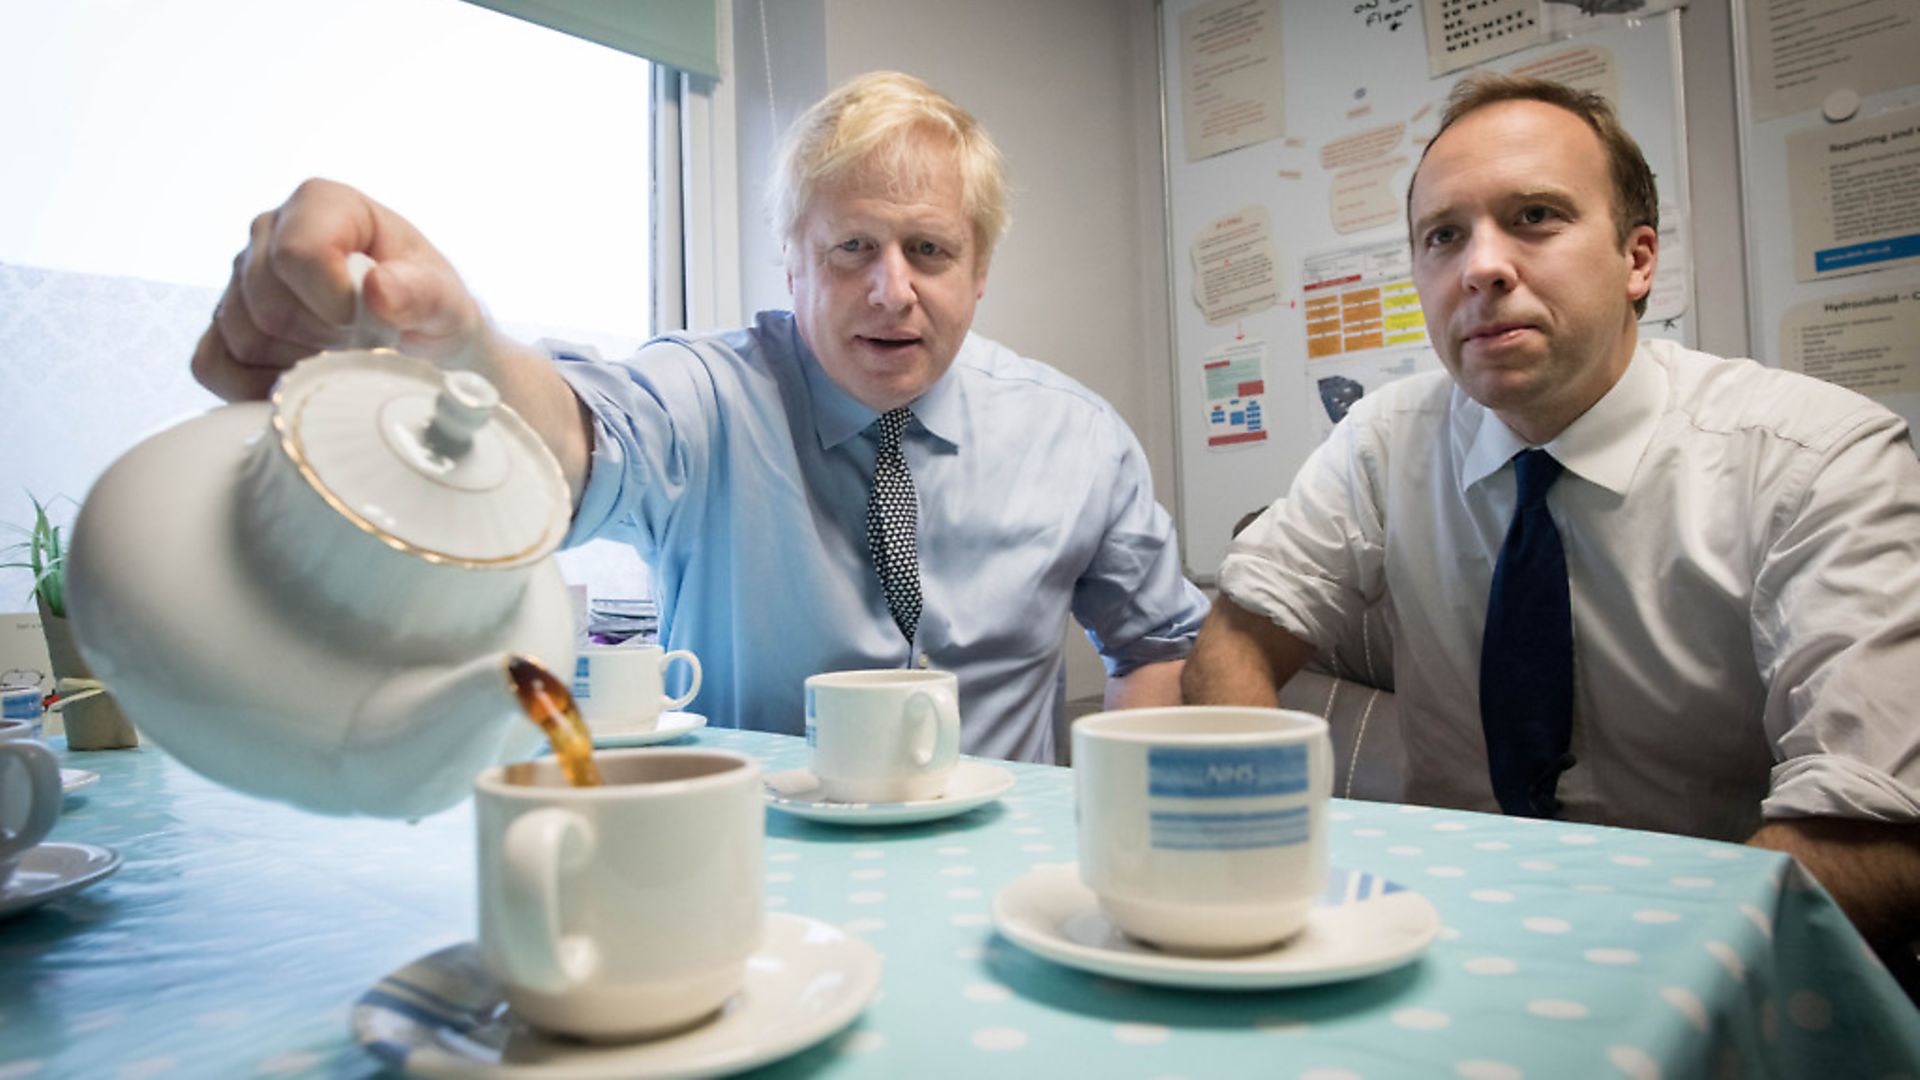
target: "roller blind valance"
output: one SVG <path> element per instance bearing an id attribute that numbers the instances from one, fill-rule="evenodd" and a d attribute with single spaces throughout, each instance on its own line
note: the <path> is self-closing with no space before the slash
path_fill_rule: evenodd
<path id="1" fill-rule="evenodd" d="M 717 25 L 716 0 L 469 0 L 469 2 L 685 71 L 717 78 L 721 74 L 717 60 Z"/>

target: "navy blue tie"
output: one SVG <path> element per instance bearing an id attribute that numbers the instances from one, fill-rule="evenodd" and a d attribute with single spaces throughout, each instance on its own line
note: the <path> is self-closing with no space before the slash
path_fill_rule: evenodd
<path id="1" fill-rule="evenodd" d="M 1515 511 L 1493 575 L 1483 640 L 1480 682 L 1481 713 L 1493 788 L 1502 810 L 1509 815 L 1551 818 L 1560 807 L 1554 791 L 1560 774 L 1575 763 L 1569 751 L 1573 697 L 1573 646 L 1566 560 L 1560 536 L 1547 509 L 1546 495 L 1564 467 L 1543 449 L 1523 451 L 1514 458 L 1518 493 Z"/>

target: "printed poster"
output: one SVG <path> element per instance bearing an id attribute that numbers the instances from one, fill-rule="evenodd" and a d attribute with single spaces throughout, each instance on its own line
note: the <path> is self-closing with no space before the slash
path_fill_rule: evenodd
<path id="1" fill-rule="evenodd" d="M 1881 270 L 1920 262 L 1920 106 L 1893 110 L 1868 119 L 1800 131 L 1788 136 L 1789 186 L 1793 216 L 1795 274 L 1799 281 L 1812 281 L 1867 270 Z"/>
<path id="2" fill-rule="evenodd" d="M 1396 239 L 1309 257 L 1303 261 L 1302 292 L 1309 360 L 1374 349 L 1424 346 L 1427 340 L 1423 314 L 1411 276 L 1411 254 L 1406 240 Z"/>
<path id="3" fill-rule="evenodd" d="M 1756 119 L 1767 120 L 1819 108 L 1834 91 L 1849 91 L 1862 97 L 1907 86 L 1915 81 L 1916 56 L 1920 56 L 1920 5 L 1910 0 L 1746 0 L 1751 106 Z"/>
<path id="4" fill-rule="evenodd" d="M 1332 174 L 1329 190 L 1329 211 L 1335 230 L 1343 234 L 1396 223 L 1403 219 L 1404 211 L 1400 196 L 1401 189 L 1393 183 L 1398 173 L 1412 163 L 1406 154 L 1392 154 L 1402 145 L 1408 125 L 1404 122 L 1394 122 L 1330 140 L 1320 150 L 1320 165 Z"/>
<path id="5" fill-rule="evenodd" d="M 1690 300 L 1691 276 L 1690 257 L 1685 240 L 1688 234 L 1685 220 L 1677 207 L 1663 205 L 1659 211 L 1660 219 L 1657 263 L 1645 313 L 1639 319 L 1644 323 L 1665 322 L 1678 318 L 1688 310 Z"/>
<path id="6" fill-rule="evenodd" d="M 1182 12 L 1179 22 L 1182 74 L 1182 116 L 1187 160 L 1192 162 L 1285 135 L 1283 60 L 1279 0 L 1220 0 Z"/>
<path id="7" fill-rule="evenodd" d="M 1423 0 L 1430 74 L 1434 77 L 1484 63 L 1547 40 L 1540 16 L 1540 0 Z"/>
<path id="8" fill-rule="evenodd" d="M 1270 308 L 1279 301 L 1279 286 L 1268 210 L 1252 206 L 1212 222 L 1192 245 L 1190 254 L 1194 269 L 1194 299 L 1209 325 L 1221 325 Z"/>
<path id="9" fill-rule="evenodd" d="M 1781 366 L 1843 386 L 1871 397 L 1920 392 L 1920 284 L 1918 280 L 1901 287 L 1855 293 L 1804 302 L 1788 310 L 1782 320 L 1780 338 Z"/>
<path id="10" fill-rule="evenodd" d="M 1318 439 L 1324 440 L 1360 398 L 1390 382 L 1422 371 L 1439 370 L 1443 366 L 1434 350 L 1423 348 L 1416 350 L 1384 350 L 1308 361 L 1305 372 L 1313 429 Z"/>
<path id="11" fill-rule="evenodd" d="M 1265 342 L 1248 340 L 1236 342 L 1207 354 L 1202 360 L 1207 414 L 1207 445 L 1210 450 L 1242 448 L 1266 442 L 1269 428 L 1266 422 Z"/>

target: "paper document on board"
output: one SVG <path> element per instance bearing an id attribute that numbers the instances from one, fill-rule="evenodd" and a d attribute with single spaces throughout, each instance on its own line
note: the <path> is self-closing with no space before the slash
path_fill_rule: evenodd
<path id="1" fill-rule="evenodd" d="M 1180 52 L 1182 68 L 1182 114 L 1187 160 L 1195 161 L 1285 135 L 1283 60 L 1279 0 L 1220 0 L 1183 12 L 1180 17 Z"/>
<path id="2" fill-rule="evenodd" d="M 1920 107 L 1908 107 L 1847 124 L 1823 126 L 1794 133 L 1788 138 L 1789 182 L 1793 212 L 1794 268 L 1797 279 L 1807 281 L 1870 270 L 1882 270 L 1920 262 Z"/>
<path id="3" fill-rule="evenodd" d="M 1920 279 L 1902 286 L 1808 301 L 1791 308 L 1781 320 L 1780 354 L 1782 368 L 1814 376 L 1872 397 L 1920 392 Z"/>
<path id="4" fill-rule="evenodd" d="M 1840 89 L 1863 96 L 1904 87 L 1914 82 L 1915 57 L 1920 55 L 1920 5 L 1910 0 L 1746 0 L 1746 35 L 1750 56 L 1750 98 L 1755 119 L 1766 120 L 1819 108 L 1830 94 Z"/>
<path id="5" fill-rule="evenodd" d="M 1545 29 L 1540 17 L 1539 0 L 1423 0 L 1430 73 L 1435 77 L 1483 63 L 1545 41 Z"/>

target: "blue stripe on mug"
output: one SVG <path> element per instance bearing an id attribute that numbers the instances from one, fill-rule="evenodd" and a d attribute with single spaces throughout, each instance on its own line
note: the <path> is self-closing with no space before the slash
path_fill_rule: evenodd
<path id="1" fill-rule="evenodd" d="M 1192 798 L 1238 798 L 1295 794 L 1307 791 L 1309 769 L 1307 745 L 1227 749 L 1162 747 L 1148 749 L 1149 793 L 1153 796 Z"/>
<path id="2" fill-rule="evenodd" d="M 1311 811 L 1304 806 L 1280 811 L 1236 813 L 1153 812 L 1149 813 L 1152 848 L 1164 850 L 1239 850 L 1291 846 L 1307 842 L 1311 829 Z"/>

